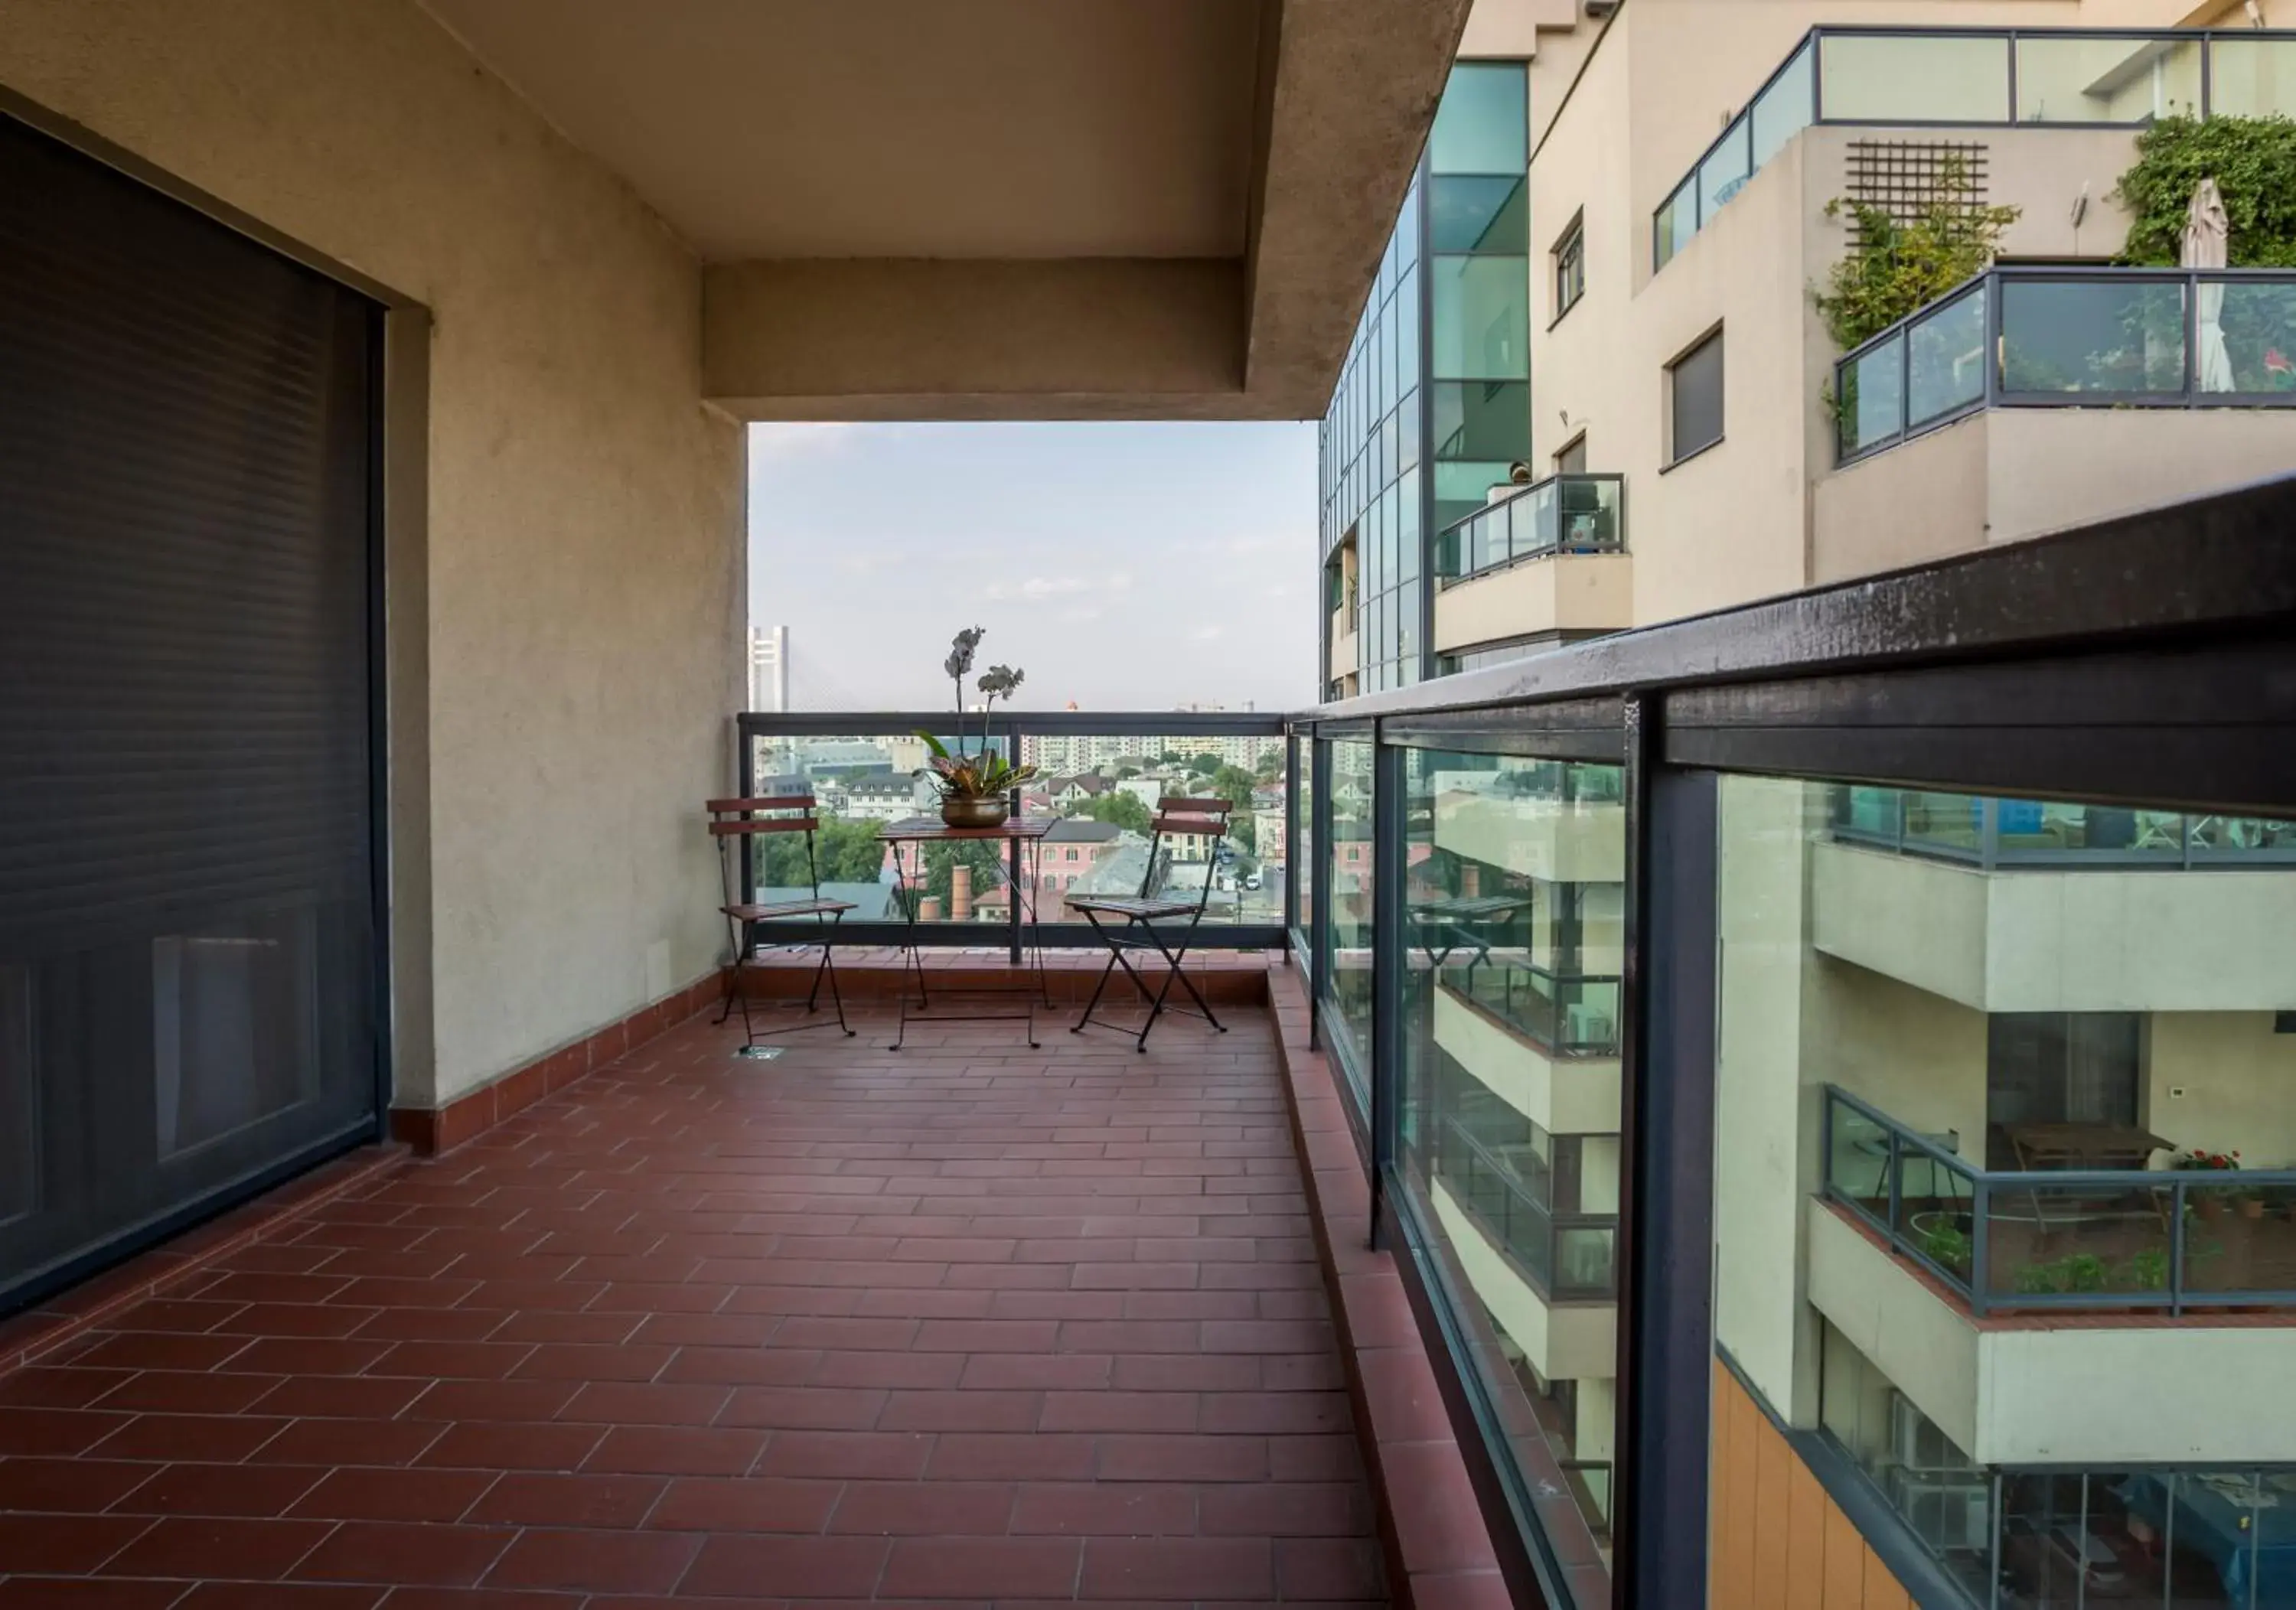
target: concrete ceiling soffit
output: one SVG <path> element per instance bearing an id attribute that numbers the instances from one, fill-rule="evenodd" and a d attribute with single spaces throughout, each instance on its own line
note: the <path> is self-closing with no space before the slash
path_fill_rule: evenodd
<path id="1" fill-rule="evenodd" d="M 1318 417 L 1324 408 L 1431 122 L 1467 20 L 1471 0 L 1281 0 L 1264 13 L 1258 155 L 1246 273 L 1249 323 L 1244 383 L 1254 397 L 1283 398 L 1291 417 Z"/>

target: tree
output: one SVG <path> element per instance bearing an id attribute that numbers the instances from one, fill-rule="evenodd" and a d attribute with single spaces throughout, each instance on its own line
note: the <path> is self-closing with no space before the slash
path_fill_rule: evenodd
<path id="1" fill-rule="evenodd" d="M 2120 176 L 2114 196 L 2132 215 L 2121 260 L 2135 265 L 2175 266 L 2179 260 L 2187 208 L 2201 177 L 2217 179 L 2229 223 L 2228 255 L 2231 266 L 2296 266 L 2296 124 L 2286 119 L 2218 116 L 2201 121 L 2181 118 L 2160 119 L 2136 135 L 2137 161 Z"/>
<path id="2" fill-rule="evenodd" d="M 1197 755 L 1187 763 L 1188 770 L 1196 776 L 1210 777 L 1219 770 L 1222 764 L 1219 756 L 1215 753 L 1204 752 Z"/>
<path id="3" fill-rule="evenodd" d="M 1282 775 L 1284 769 L 1285 758 L 1283 751 L 1279 748 L 1269 748 L 1260 752 L 1255 768 L 1256 777 L 1264 781 L 1272 781 Z"/>
<path id="4" fill-rule="evenodd" d="M 1185 757 L 1176 751 L 1166 749 L 1158 757 L 1160 764 L 1177 765 L 1183 764 Z"/>
<path id="5" fill-rule="evenodd" d="M 1112 790 L 1078 803 L 1066 813 L 1071 817 L 1102 821 L 1145 835 L 1151 829 L 1151 814 L 1146 805 L 1134 794 L 1121 790 Z"/>
<path id="6" fill-rule="evenodd" d="M 1259 784 L 1251 774 L 1234 765 L 1222 765 L 1211 775 L 1210 790 L 1212 795 L 1228 800 L 1241 814 L 1248 814 L 1250 809 L 1252 795 Z"/>
<path id="7" fill-rule="evenodd" d="M 1257 857 L 1257 839 L 1256 819 L 1247 812 L 1233 820 L 1228 837 L 1243 854 L 1249 856 Z"/>
<path id="8" fill-rule="evenodd" d="M 823 817 L 815 839 L 815 861 L 822 882 L 876 882 L 882 868 L 884 846 L 877 837 L 877 823 L 866 820 Z M 760 836 L 758 839 L 758 882 L 763 887 L 794 888 L 810 885 L 805 836 L 795 832 Z"/>
<path id="9" fill-rule="evenodd" d="M 971 888 L 976 903 L 988 893 L 1001 887 L 999 869 L 1004 865 L 1004 846 L 998 841 L 975 840 L 926 846 L 923 894 L 940 901 L 943 919 L 953 919 L 953 868 L 960 864 L 972 868 Z M 913 899 L 915 895 L 914 852 L 911 850 L 907 864 Z"/>

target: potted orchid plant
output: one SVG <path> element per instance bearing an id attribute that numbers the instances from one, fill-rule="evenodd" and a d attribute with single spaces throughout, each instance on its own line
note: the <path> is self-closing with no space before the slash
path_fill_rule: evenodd
<path id="1" fill-rule="evenodd" d="M 943 669 L 955 683 L 957 720 L 954 749 L 928 731 L 917 732 L 931 754 L 925 774 L 939 792 L 943 822 L 955 829 L 988 829 L 1002 826 L 1009 813 L 1009 795 L 1037 775 L 1037 766 L 1011 764 L 988 741 L 988 713 L 999 697 L 1009 702 L 1024 679 L 1024 672 L 999 664 L 980 674 L 974 685 L 981 699 L 981 730 L 978 746 L 969 754 L 966 749 L 964 683 L 986 630 L 977 626 L 958 632 Z"/>

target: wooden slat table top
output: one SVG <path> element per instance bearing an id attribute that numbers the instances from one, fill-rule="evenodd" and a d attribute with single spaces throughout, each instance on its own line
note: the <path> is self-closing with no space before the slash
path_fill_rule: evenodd
<path id="1" fill-rule="evenodd" d="M 877 836 L 881 841 L 930 842 L 995 840 L 1008 841 L 1031 841 L 1043 838 L 1061 819 L 1049 817 L 1012 818 L 994 828 L 953 829 L 935 815 L 903 819 L 884 824 Z"/>

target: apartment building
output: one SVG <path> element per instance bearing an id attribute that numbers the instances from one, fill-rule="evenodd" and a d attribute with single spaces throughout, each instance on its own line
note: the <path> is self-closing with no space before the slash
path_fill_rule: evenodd
<path id="1" fill-rule="evenodd" d="M 2114 190 L 2155 120 L 2296 111 L 2296 8 L 2071 0 L 1882 4 L 1631 0 L 1538 28 L 1508 58 L 1461 56 L 1325 424 L 1322 588 L 1326 696 L 1376 692 L 1610 633 L 1997 545 L 2296 467 L 2296 274 L 2120 267 L 2130 220 Z M 2278 821 L 1734 777 L 1721 795 L 1713 1604 L 1768 1607 L 1816 1585 L 1799 1506 L 1852 1527 L 1874 1552 L 1863 1602 L 2024 1606 L 2296 1603 L 2296 1423 L 2286 1416 L 2296 1277 L 2296 983 L 2281 959 L 2296 911 L 2296 833 Z M 1511 1459 L 1530 1491 L 1570 1495 L 1539 1517 L 1560 1557 L 1607 1549 L 1619 1344 L 1608 1252 L 1617 1213 L 1616 938 L 1624 838 L 1611 768 L 1414 746 L 1404 756 L 1410 843 L 1404 1159 L 1430 1202 Z M 1811 298 L 1856 240 L 1838 197 L 1911 220 L 1942 197 L 2012 209 L 1995 267 L 1843 353 Z M 1333 1009 L 1371 1035 L 1370 900 L 1335 859 Z M 1337 742 L 1332 764 L 1368 782 L 1373 748 Z M 1459 152 L 1469 123 L 1487 132 L 1487 172 Z M 1369 830 L 1337 809 L 1334 839 Z"/>

